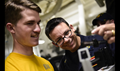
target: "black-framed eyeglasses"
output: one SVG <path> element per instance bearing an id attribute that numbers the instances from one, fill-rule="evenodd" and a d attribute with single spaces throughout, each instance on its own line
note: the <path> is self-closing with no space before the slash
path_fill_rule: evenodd
<path id="1" fill-rule="evenodd" d="M 71 28 L 70 30 L 69 30 L 65 33 L 64 37 L 59 39 L 55 44 L 58 44 L 56 45 L 61 46 L 64 42 L 64 38 L 69 38 L 72 34 Z"/>

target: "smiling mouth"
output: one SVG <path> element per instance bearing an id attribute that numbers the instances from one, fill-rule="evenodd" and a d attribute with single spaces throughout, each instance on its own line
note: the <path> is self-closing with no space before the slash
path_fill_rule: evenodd
<path id="1" fill-rule="evenodd" d="M 31 37 L 37 38 L 39 35 L 32 35 Z"/>

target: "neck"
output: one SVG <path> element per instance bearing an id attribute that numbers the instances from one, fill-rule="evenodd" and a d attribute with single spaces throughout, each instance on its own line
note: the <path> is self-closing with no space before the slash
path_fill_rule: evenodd
<path id="1" fill-rule="evenodd" d="M 14 39 L 13 49 L 12 53 L 13 52 L 25 55 L 29 56 L 33 54 L 33 47 L 26 46 L 21 44 L 15 40 Z"/>

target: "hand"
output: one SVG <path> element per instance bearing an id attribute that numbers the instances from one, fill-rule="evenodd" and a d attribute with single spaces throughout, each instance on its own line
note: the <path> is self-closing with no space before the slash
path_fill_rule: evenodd
<path id="1" fill-rule="evenodd" d="M 115 24 L 113 23 L 108 24 L 102 25 L 98 27 L 92 31 L 92 34 L 97 34 L 103 36 L 104 40 L 107 40 L 110 45 L 111 43 L 115 42 L 115 34 L 113 34 L 112 30 L 115 31 Z M 115 32 L 114 31 L 114 33 L 115 33 Z"/>

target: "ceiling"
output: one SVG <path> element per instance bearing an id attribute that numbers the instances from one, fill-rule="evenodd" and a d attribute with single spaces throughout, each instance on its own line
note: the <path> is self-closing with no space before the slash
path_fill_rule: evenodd
<path id="1" fill-rule="evenodd" d="M 47 20 L 57 13 L 58 11 L 62 10 L 66 7 L 70 5 L 70 4 L 75 2 L 75 0 L 31 0 L 34 2 L 41 8 L 42 12 L 43 13 L 40 13 L 41 20 L 43 21 Z"/>
<path id="2" fill-rule="evenodd" d="M 62 10 L 71 5 L 71 4 L 77 2 L 75 3 L 80 3 L 84 5 L 85 7 L 86 8 L 87 7 L 88 9 L 89 7 L 90 9 L 89 4 L 96 1 L 94 0 L 31 0 L 35 3 L 41 8 L 42 12 L 43 13 L 40 13 L 41 20 L 43 21 L 47 20 L 57 13 L 57 12 Z M 8 0 L 4 0 L 6 1 Z"/>
<path id="3" fill-rule="evenodd" d="M 72 4 L 76 2 L 78 4 L 83 4 L 84 5 L 84 9 L 85 11 L 95 6 L 96 3 L 95 0 L 31 0 L 34 2 L 41 8 L 42 12 L 41 14 L 40 12 L 40 15 L 41 21 L 45 21 L 49 19 L 59 11 L 60 11 L 66 8 Z"/>
<path id="4" fill-rule="evenodd" d="M 42 14 L 40 15 L 44 15 L 44 14 L 49 12 L 57 5 L 55 4 L 59 4 L 57 3 L 59 0 L 31 0 L 34 2 L 42 9 Z M 60 0 L 61 1 L 61 4 L 60 9 L 62 9 L 72 3 L 76 1 L 74 0 Z"/>

